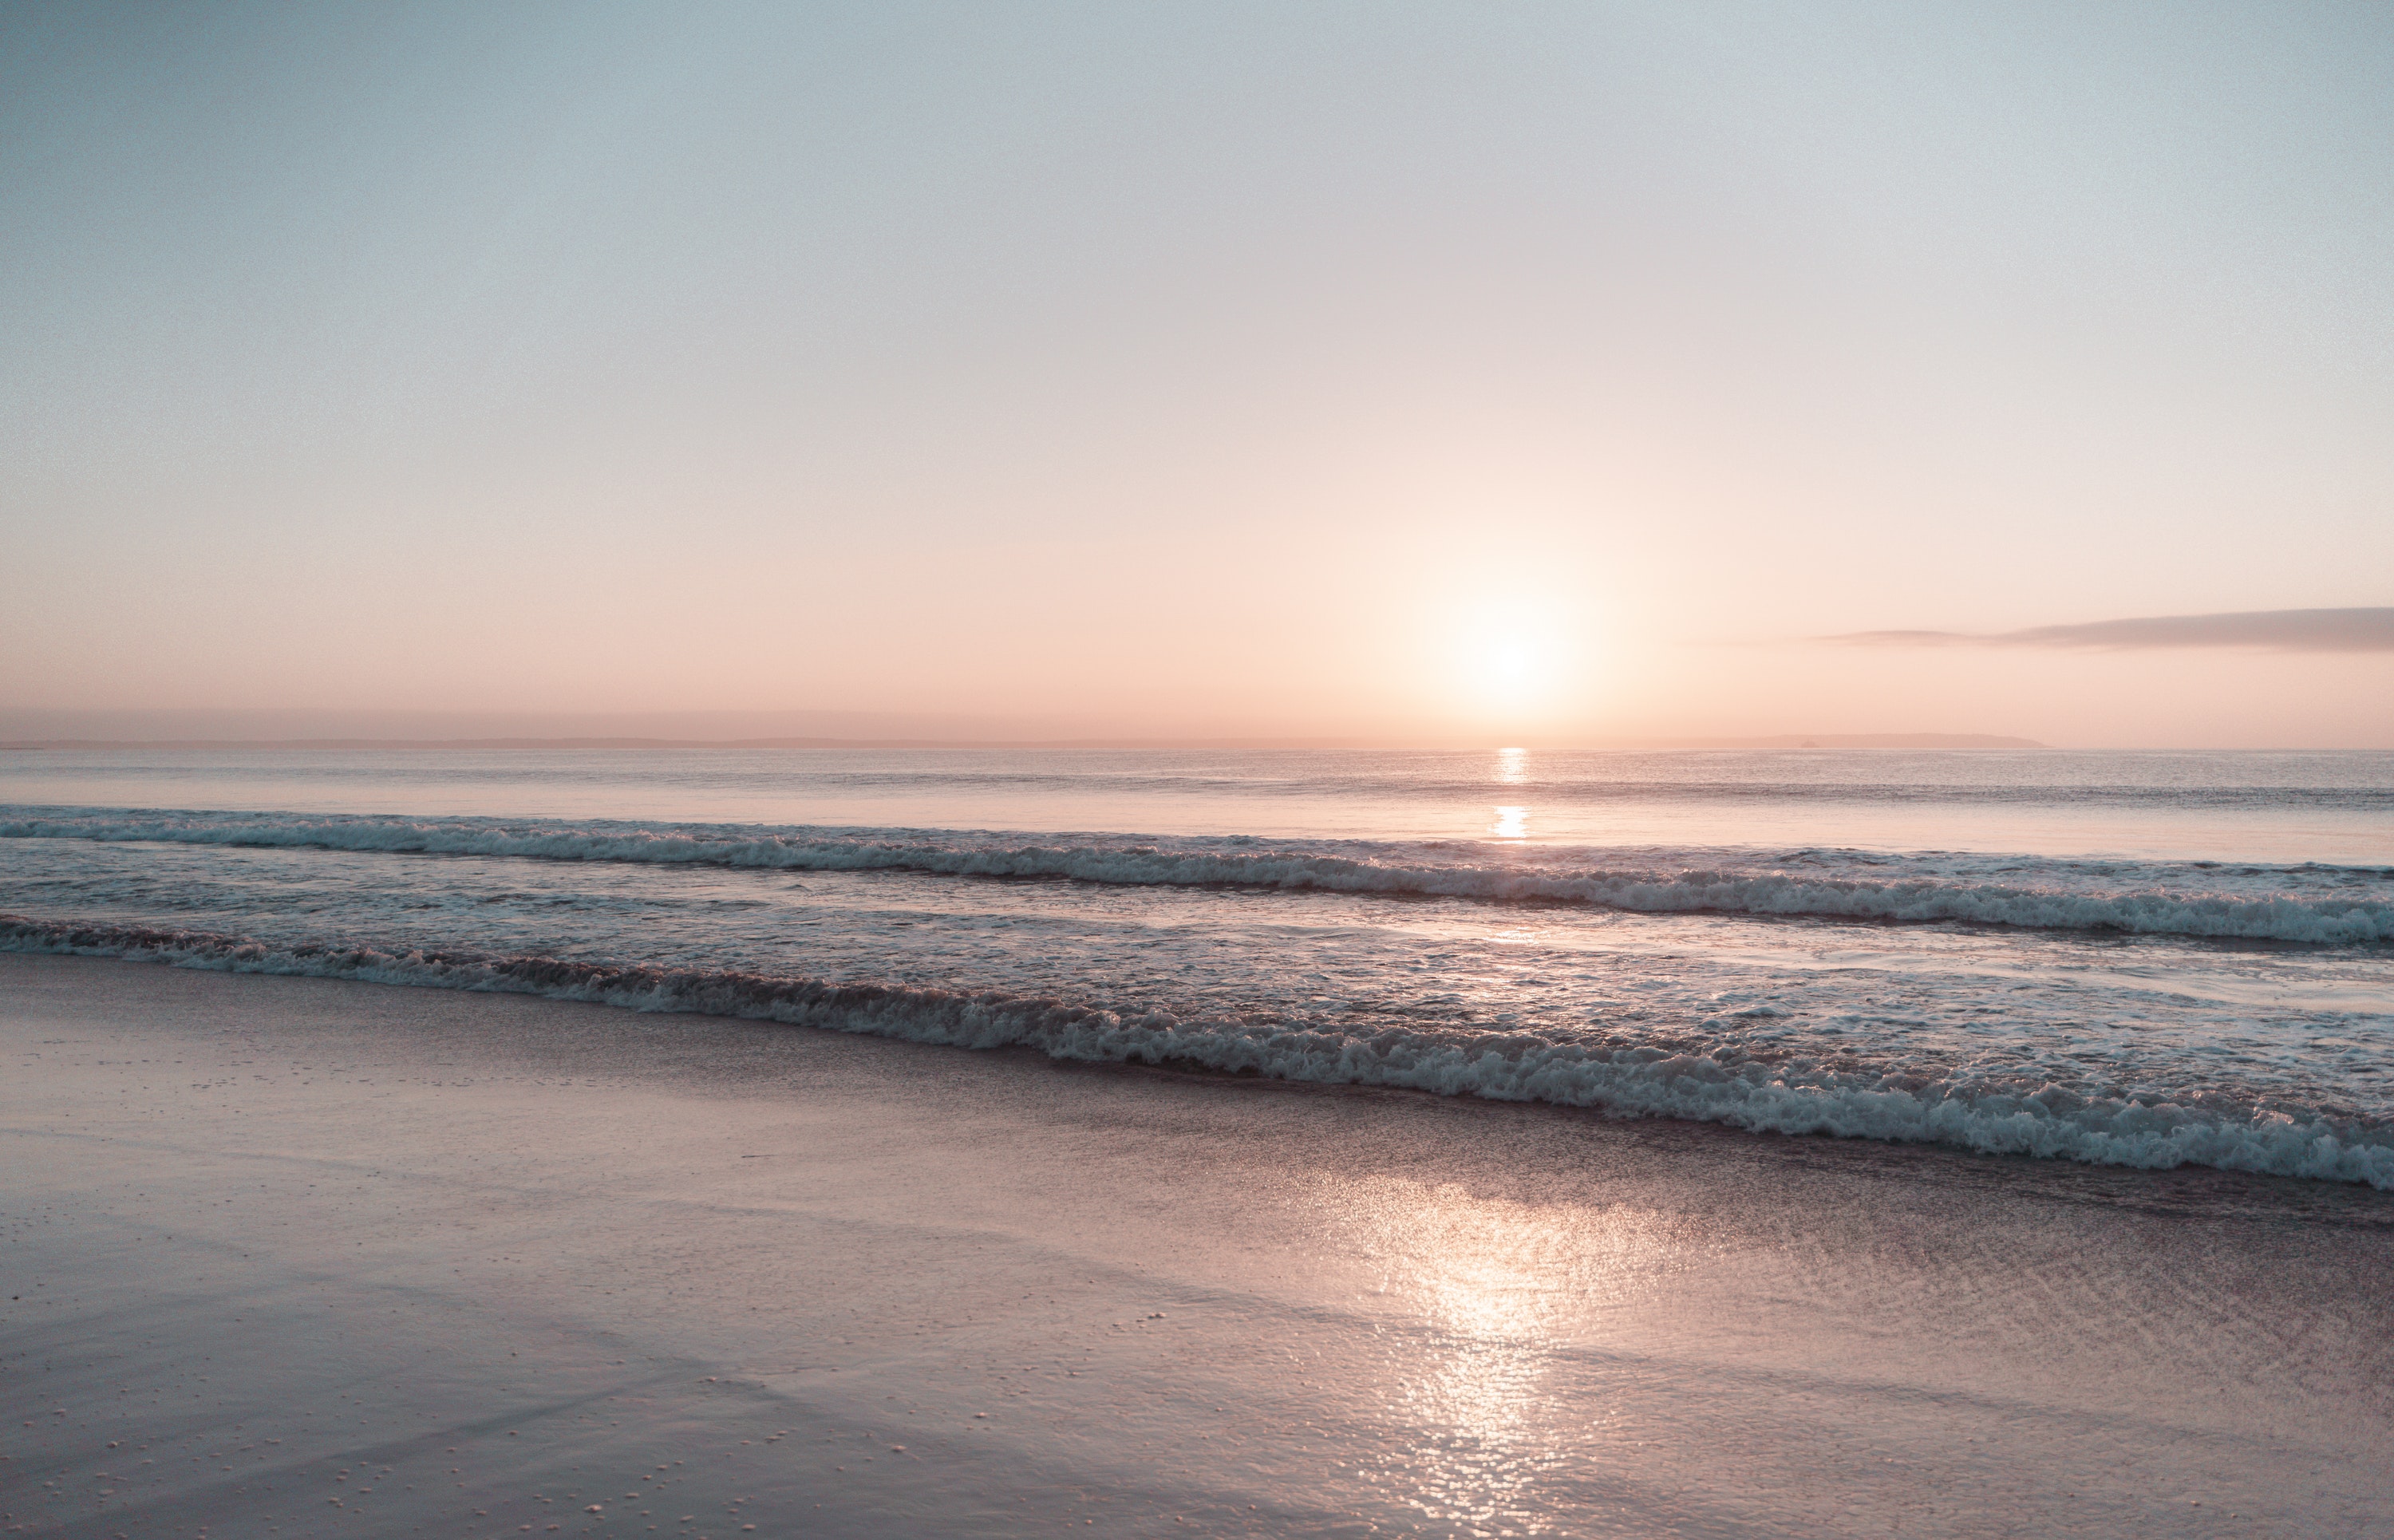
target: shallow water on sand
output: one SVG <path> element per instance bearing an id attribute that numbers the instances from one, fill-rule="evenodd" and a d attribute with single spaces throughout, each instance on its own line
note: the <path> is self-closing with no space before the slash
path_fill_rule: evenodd
<path id="1" fill-rule="evenodd" d="M 204 974 L 58 957 L 0 957 L 0 1207 L 14 1264 L 0 1317 L 0 1372 L 41 1423 L 10 1440 L 9 1520 L 46 1533 L 587 1534 L 1280 1535 L 2378 1534 L 2394 1517 L 2382 1473 L 2394 1443 L 2386 1193 L 2211 1171 L 2125 1172 L 1422 1099 L 937 1052 L 866 1038 L 447 993 Z"/>

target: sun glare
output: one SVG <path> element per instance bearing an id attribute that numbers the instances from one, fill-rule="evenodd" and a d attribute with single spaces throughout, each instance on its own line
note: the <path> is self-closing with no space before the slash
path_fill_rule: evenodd
<path id="1" fill-rule="evenodd" d="M 1414 681 L 1454 725 L 1500 740 L 1552 731 L 1587 714 L 1599 617 L 1593 599 L 1543 585 L 1532 554 L 1522 550 L 1505 569 L 1456 573 L 1448 591 L 1440 594 L 1438 620 L 1418 633 Z M 1466 589 L 1472 597 L 1458 599 L 1451 589 Z"/>
<path id="2" fill-rule="evenodd" d="M 1531 639 L 1519 634 L 1495 637 L 1482 644 L 1482 653 L 1479 671 L 1485 694 L 1492 704 L 1506 706 L 1521 704 L 1534 693 L 1540 672 L 1540 652 Z"/>

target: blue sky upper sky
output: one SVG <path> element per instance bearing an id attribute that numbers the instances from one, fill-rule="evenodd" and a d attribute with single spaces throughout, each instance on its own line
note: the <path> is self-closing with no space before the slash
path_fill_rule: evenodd
<path id="1" fill-rule="evenodd" d="M 1061 727 L 1545 735 L 1977 730 L 2085 743 L 2394 744 L 2394 654 L 2256 650 L 1827 647 L 1806 638 L 1868 631 L 2007 633 L 2127 618 L 2394 604 L 2394 11 L 2377 5 L 876 6 L 10 6 L 0 11 L 0 638 L 13 662 L 0 705 L 972 711 Z"/>

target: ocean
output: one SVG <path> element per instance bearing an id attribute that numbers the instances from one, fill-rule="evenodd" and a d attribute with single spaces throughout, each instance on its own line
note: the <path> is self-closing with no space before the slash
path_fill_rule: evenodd
<path id="1" fill-rule="evenodd" d="M 21 751 L 0 756 L 0 949 L 148 959 L 190 968 L 322 976 L 786 1022 L 946 1046 L 1426 1092 L 2135 1167 L 2203 1166 L 2394 1186 L 2394 754 L 2018 751 L 1558 752 L 1554 751 Z"/>

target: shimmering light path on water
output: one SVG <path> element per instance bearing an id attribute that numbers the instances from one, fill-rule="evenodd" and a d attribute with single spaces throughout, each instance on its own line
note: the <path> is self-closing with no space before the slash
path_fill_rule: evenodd
<path id="1" fill-rule="evenodd" d="M 1059 751 L 642 751 L 335 752 L 38 751 L 0 756 L 0 804 L 976 829 L 1391 839 L 1495 838 L 1576 843 L 1944 849 L 2166 859 L 2394 864 L 2394 754 L 2361 752 L 1766 751 L 1707 752 Z"/>

